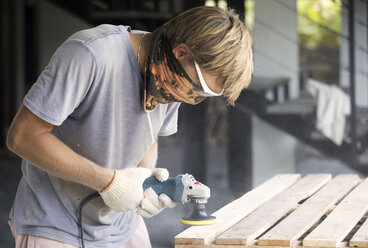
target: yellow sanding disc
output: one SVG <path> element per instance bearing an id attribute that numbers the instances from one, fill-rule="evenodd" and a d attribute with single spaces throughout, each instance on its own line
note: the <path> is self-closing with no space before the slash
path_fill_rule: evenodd
<path id="1" fill-rule="evenodd" d="M 213 224 L 217 222 L 217 218 L 212 218 L 214 219 L 200 220 L 189 220 L 181 219 L 181 223 L 183 224 L 196 226 L 201 225 L 209 225 Z"/>

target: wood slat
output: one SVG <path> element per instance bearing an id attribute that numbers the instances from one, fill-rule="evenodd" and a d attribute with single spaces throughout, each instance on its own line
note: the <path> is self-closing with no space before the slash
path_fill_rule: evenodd
<path id="1" fill-rule="evenodd" d="M 300 180 L 288 189 L 273 198 L 261 206 L 241 221 L 225 232 L 216 239 L 216 244 L 229 244 L 233 245 L 240 244 L 248 244 L 264 232 L 278 221 L 289 212 L 297 207 L 299 202 L 313 194 L 331 180 L 331 174 L 313 174 L 307 176 Z"/>
<path id="2" fill-rule="evenodd" d="M 300 179 L 300 174 L 280 174 L 273 177 L 261 185 L 234 201 L 228 204 L 224 207 L 212 214 L 217 217 L 217 223 L 209 226 L 195 226 L 191 227 L 179 234 L 175 238 L 175 245 L 183 244 L 190 245 L 190 244 L 197 245 L 207 245 L 214 241 L 216 237 L 249 214 L 262 204 L 292 185 L 298 180 Z"/>
<path id="3" fill-rule="evenodd" d="M 212 244 L 204 245 L 175 245 L 175 248 L 286 248 L 283 246 L 268 246 L 250 245 L 222 245 L 211 243 Z M 305 248 L 301 243 L 300 245 L 290 247 L 293 248 Z M 338 248 L 350 248 L 347 244 L 343 244 Z M 325 247 L 320 247 L 316 246 L 312 248 L 327 248 Z M 334 247 L 329 247 L 332 248 L 336 248 Z"/>
<path id="4" fill-rule="evenodd" d="M 307 246 L 336 247 L 349 233 L 368 210 L 368 179 L 366 179 L 362 182 L 340 202 L 337 206 L 318 227 L 311 232 L 303 241 L 303 245 Z"/>
<path id="5" fill-rule="evenodd" d="M 349 245 L 352 247 L 368 247 L 368 217 L 360 228 L 354 235 L 352 239 L 350 240 Z M 368 211 L 367 214 L 368 216 Z"/>
<path id="6" fill-rule="evenodd" d="M 258 240 L 258 245 L 287 246 L 294 246 L 296 240 L 309 230 L 316 222 L 334 206 L 334 204 L 343 197 L 354 187 L 360 182 L 360 178 L 356 175 L 339 175 L 306 201 L 292 213 Z"/>

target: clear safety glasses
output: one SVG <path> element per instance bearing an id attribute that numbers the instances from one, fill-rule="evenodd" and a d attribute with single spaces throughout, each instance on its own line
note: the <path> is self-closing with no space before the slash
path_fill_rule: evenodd
<path id="1" fill-rule="evenodd" d="M 201 87 L 202 85 L 203 92 L 199 93 L 203 96 L 209 97 L 214 96 L 218 96 L 222 95 L 222 94 L 224 90 L 223 90 L 219 93 L 217 93 L 211 90 L 207 85 L 204 79 L 199 66 L 197 62 L 194 60 L 195 67 L 200 81 Z"/>

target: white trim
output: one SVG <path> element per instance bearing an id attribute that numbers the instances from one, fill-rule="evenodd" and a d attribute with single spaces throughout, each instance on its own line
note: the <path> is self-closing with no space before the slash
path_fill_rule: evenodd
<path id="1" fill-rule="evenodd" d="M 206 94 L 208 94 L 208 96 L 219 96 L 223 94 L 224 88 L 220 93 L 216 93 L 209 88 L 206 83 L 204 79 L 198 64 L 195 60 L 194 62 L 195 66 L 200 82 L 203 89 Z"/>
<path id="2" fill-rule="evenodd" d="M 148 111 L 147 114 L 148 122 L 150 130 L 150 131 L 152 142 L 153 145 L 155 142 L 155 140 L 154 135 L 152 122 L 150 117 L 150 113 Z"/>

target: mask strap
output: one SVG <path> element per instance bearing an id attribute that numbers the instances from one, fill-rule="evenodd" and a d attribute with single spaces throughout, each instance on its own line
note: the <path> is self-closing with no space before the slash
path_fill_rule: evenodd
<path id="1" fill-rule="evenodd" d="M 151 137 L 152 143 L 155 143 L 155 140 L 153 131 L 153 127 L 151 119 L 150 114 L 149 112 L 145 112 L 147 113 L 148 122 L 150 130 Z"/>

